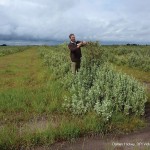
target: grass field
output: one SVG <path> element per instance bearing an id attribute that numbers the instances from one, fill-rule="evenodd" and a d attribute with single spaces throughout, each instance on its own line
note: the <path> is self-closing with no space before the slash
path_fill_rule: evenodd
<path id="1" fill-rule="evenodd" d="M 70 85 L 70 81 L 72 77 L 68 72 L 70 71 L 69 66 L 70 63 L 69 58 L 69 53 L 65 44 L 58 46 L 34 46 L 26 48 L 22 47 L 23 51 L 0 57 L 0 149 L 18 149 L 32 147 L 36 145 L 48 145 L 60 140 L 68 140 L 88 134 L 104 134 L 109 132 L 122 133 L 131 132 L 147 125 L 144 118 L 138 115 L 126 115 L 120 112 L 116 113 L 113 113 L 110 120 L 106 122 L 93 110 L 89 111 L 85 114 L 78 115 L 74 115 L 63 107 L 65 96 L 70 97 L 70 92 L 66 86 L 66 85 Z M 123 72 L 119 77 L 124 77 L 121 75 L 125 73 L 133 77 L 138 81 L 133 81 L 132 85 L 137 83 L 135 82 L 144 83 L 150 83 L 150 73 L 148 69 L 147 62 L 144 62 L 146 67 L 143 71 L 141 65 L 135 67 L 122 62 L 119 63 L 119 58 L 116 63 L 109 58 L 109 62 L 114 68 L 115 72 Z M 108 50 L 112 47 L 102 46 L 101 50 L 106 49 Z M 147 50 L 148 48 L 143 46 L 141 51 Z M 115 57 L 122 57 L 119 52 Z M 148 96 L 147 100 L 149 100 L 149 92 L 147 91 L 146 95 Z M 138 61 L 142 54 L 138 54 Z M 96 50 L 95 57 L 99 56 Z M 83 50 L 83 54 L 85 54 L 86 47 Z M 131 49 L 129 45 L 126 49 Z M 127 81 L 130 77 L 125 78 Z M 113 52 L 112 57 L 115 55 Z M 119 51 L 117 46 L 117 52 Z M 125 56 L 127 54 L 121 54 Z M 140 88 L 143 85 L 139 85 Z M 103 55 L 106 56 L 107 53 Z"/>

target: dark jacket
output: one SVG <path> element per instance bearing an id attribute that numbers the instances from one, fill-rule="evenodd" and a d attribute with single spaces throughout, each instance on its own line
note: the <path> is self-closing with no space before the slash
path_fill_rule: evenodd
<path id="1" fill-rule="evenodd" d="M 68 45 L 69 50 L 70 48 L 70 53 L 71 61 L 74 62 L 80 61 L 81 57 L 82 57 L 81 50 L 80 48 L 77 48 L 77 44 L 81 42 L 82 41 L 76 41 L 75 43 L 71 43 L 71 41 Z"/>

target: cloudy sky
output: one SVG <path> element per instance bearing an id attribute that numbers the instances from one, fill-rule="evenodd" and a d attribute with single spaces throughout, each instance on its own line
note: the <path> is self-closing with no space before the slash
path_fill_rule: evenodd
<path id="1" fill-rule="evenodd" d="M 18 39 L 29 40 L 29 39 L 34 40 L 68 40 L 68 35 L 71 33 L 75 33 L 78 39 L 90 40 L 111 41 L 120 41 L 143 42 L 150 42 L 150 0 L 80 0 L 76 1 L 66 0 L 0 0 L 0 40 L 10 39 L 14 40 Z"/>

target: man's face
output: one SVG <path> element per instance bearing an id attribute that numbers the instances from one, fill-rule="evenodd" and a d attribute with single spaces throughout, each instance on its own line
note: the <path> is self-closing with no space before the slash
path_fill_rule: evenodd
<path id="1" fill-rule="evenodd" d="M 75 42 L 75 35 L 72 35 L 70 39 L 71 39 L 72 42 Z"/>

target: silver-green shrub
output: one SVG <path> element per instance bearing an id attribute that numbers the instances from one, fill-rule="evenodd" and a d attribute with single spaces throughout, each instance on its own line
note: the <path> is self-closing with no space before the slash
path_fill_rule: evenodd
<path id="1" fill-rule="evenodd" d="M 144 113 L 145 101 L 146 103 L 147 99 L 144 86 L 133 78 L 125 74 L 118 72 L 115 71 L 112 66 L 109 66 L 109 63 L 92 63 L 85 57 L 82 58 L 82 63 L 80 71 L 73 78 L 72 85 L 69 91 L 72 95 L 70 97 L 66 97 L 64 107 L 76 115 L 82 115 L 86 113 L 94 110 L 99 116 L 106 120 L 110 119 L 113 113 L 120 112 L 124 113 L 126 115 L 133 114 L 136 116 L 143 115 Z"/>
<path id="2" fill-rule="evenodd" d="M 81 115 L 93 110 L 99 115 L 105 119 L 107 120 L 111 117 L 113 113 L 118 112 L 122 112 L 127 115 L 131 112 L 135 115 L 143 115 L 144 113 L 144 109 L 145 103 L 147 99 L 144 86 L 142 85 L 134 79 L 124 74 L 120 73 L 114 71 L 113 68 L 106 64 L 99 67 L 96 65 L 91 66 L 93 67 L 87 67 L 85 70 L 85 66 L 82 66 L 82 67 L 79 73 L 74 77 L 74 81 L 70 90 L 71 96 L 72 97 L 67 97 L 65 103 L 66 108 L 76 115 Z"/>
<path id="3" fill-rule="evenodd" d="M 100 46 L 95 43 L 89 43 L 91 44 L 83 49 L 83 56 L 80 71 L 75 75 L 70 74 L 70 69 L 69 50 L 65 46 L 47 47 L 40 47 L 40 54 L 43 58 L 45 64 L 49 67 L 56 79 L 59 79 L 63 85 L 63 86 L 69 93 L 65 98 L 63 105 L 66 109 L 68 111 L 75 115 L 83 115 L 89 112 L 94 111 L 97 115 L 102 117 L 104 120 L 108 120 L 111 118 L 112 114 L 121 112 L 126 115 L 131 114 L 137 116 L 144 114 L 144 109 L 145 103 L 147 99 L 144 86 L 133 78 L 123 73 L 117 72 L 113 68 L 107 61 L 106 51 L 103 51 Z"/>

